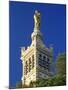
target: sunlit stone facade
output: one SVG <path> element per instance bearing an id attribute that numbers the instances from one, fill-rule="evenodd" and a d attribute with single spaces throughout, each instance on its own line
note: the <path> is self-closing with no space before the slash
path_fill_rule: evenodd
<path id="1" fill-rule="evenodd" d="M 32 34 L 31 35 L 32 41 L 31 45 L 27 47 L 27 49 L 24 47 L 21 48 L 21 58 L 23 66 L 23 71 L 22 80 L 23 84 L 29 85 L 31 81 L 35 81 L 40 78 L 41 79 L 42 78 L 46 78 L 50 77 L 50 67 L 52 56 L 51 48 L 47 48 L 44 44 L 43 42 L 42 33 L 40 31 L 40 16 L 41 16 L 39 12 L 36 10 L 34 16 L 34 30 Z"/>

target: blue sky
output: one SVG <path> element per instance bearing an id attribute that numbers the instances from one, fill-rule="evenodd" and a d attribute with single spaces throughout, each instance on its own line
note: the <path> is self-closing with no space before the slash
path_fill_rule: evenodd
<path id="1" fill-rule="evenodd" d="M 21 63 L 20 56 L 21 52 L 20 47 L 27 46 L 31 44 L 31 34 L 33 31 L 34 26 L 34 22 L 33 18 L 34 12 L 35 10 L 39 10 L 41 14 L 41 25 L 40 29 L 43 35 L 43 39 L 46 46 L 49 47 L 51 43 L 53 46 L 53 56 L 54 60 L 53 61 L 55 62 L 56 57 L 58 54 L 59 53 L 65 52 L 66 48 L 66 7 L 65 5 L 53 4 L 48 4 L 34 3 L 18 2 L 16 2 L 10 1 L 9 6 L 10 4 L 9 8 L 10 24 L 10 29 L 9 27 L 10 33 L 10 59 L 9 57 L 10 61 L 10 65 L 9 63 L 10 69 L 9 73 L 10 77 L 10 85 L 11 87 L 15 87 L 16 83 L 20 81 L 21 80 L 22 72 L 22 61 Z"/>

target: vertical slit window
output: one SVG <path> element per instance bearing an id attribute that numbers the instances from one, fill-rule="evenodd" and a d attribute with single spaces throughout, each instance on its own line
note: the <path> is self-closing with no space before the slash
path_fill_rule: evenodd
<path id="1" fill-rule="evenodd" d="M 25 73 L 27 76 L 28 70 L 28 64 L 26 60 L 25 67 Z"/>
<path id="2" fill-rule="evenodd" d="M 32 68 L 34 68 L 34 54 L 32 57 Z"/>
<path id="3" fill-rule="evenodd" d="M 31 69 L 31 58 L 29 58 L 29 73 Z"/>

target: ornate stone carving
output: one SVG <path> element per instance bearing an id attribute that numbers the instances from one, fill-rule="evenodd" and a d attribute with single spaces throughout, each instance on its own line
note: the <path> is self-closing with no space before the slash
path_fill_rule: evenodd
<path id="1" fill-rule="evenodd" d="M 39 30 L 40 28 L 40 12 L 36 10 L 35 9 L 34 20 L 34 26 L 35 30 Z"/>

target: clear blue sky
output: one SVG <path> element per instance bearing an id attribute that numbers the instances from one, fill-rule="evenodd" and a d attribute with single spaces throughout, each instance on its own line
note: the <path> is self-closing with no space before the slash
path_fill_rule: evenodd
<path id="1" fill-rule="evenodd" d="M 44 42 L 47 47 L 49 47 L 50 44 L 53 44 L 53 47 L 54 51 L 53 49 L 54 60 L 55 62 L 55 59 L 59 52 L 60 53 L 65 52 L 66 48 L 66 7 L 65 5 L 49 4 L 45 4 L 33 3 L 17 2 L 10 2 L 9 5 L 10 5 L 9 7 L 10 23 L 10 72 L 9 70 L 10 78 L 10 86 L 15 87 L 16 83 L 21 80 L 22 72 L 22 64 L 20 58 L 20 47 L 25 46 L 27 46 L 31 44 L 31 33 L 33 32 L 34 24 L 33 18 L 34 12 L 35 10 L 39 10 L 41 14 L 41 28 L 40 28 L 43 35 Z"/>

